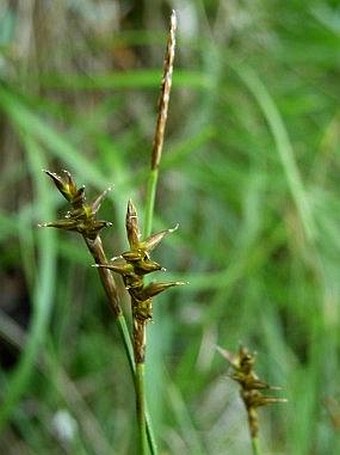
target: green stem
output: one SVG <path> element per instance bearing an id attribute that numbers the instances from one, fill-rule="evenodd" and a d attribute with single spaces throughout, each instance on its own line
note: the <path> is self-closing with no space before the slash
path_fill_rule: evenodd
<path id="1" fill-rule="evenodd" d="M 158 113 L 152 152 L 151 159 L 151 167 L 148 180 L 146 199 L 144 225 L 144 230 L 145 238 L 151 235 L 152 225 L 159 172 L 159 164 L 161 159 L 163 146 L 164 134 L 167 118 L 168 106 L 170 95 L 172 79 L 173 63 L 175 52 L 176 15 L 173 10 L 170 20 L 170 26 L 164 63 L 164 68 L 158 108 Z M 145 433 L 144 428 L 145 422 L 141 421 L 140 418 L 145 418 L 146 404 L 144 378 L 144 363 L 138 363 L 136 373 L 137 411 L 140 415 L 138 419 L 139 420 L 141 447 L 142 450 Z M 141 414 L 141 407 L 143 410 L 143 414 Z"/>
<path id="2" fill-rule="evenodd" d="M 145 372 L 144 363 L 137 363 L 136 368 L 136 405 L 138 425 L 139 435 L 139 448 L 138 455 L 148 455 L 148 441 L 146 429 L 146 422 L 145 413 L 146 407 L 145 392 L 145 378 L 144 376 Z"/>
<path id="3" fill-rule="evenodd" d="M 144 226 L 145 234 L 144 232 L 145 238 L 151 234 L 153 218 L 157 185 L 159 173 L 158 167 L 154 169 L 151 169 L 149 175 L 147 188 L 145 210 Z M 152 455 L 157 455 L 157 447 L 150 420 L 151 420 L 147 407 L 145 396 L 145 390 L 143 390 L 143 397 L 144 403 L 143 403 L 146 421 L 146 426 L 149 445 Z M 142 364 L 143 368 L 143 388 L 144 386 L 144 364 Z M 136 383 L 140 381 L 136 377 Z M 137 375 L 138 377 L 138 370 Z M 137 398 L 138 401 L 138 395 Z"/>
<path id="4" fill-rule="evenodd" d="M 157 185 L 159 173 L 159 167 L 151 169 L 149 174 L 147 187 L 146 200 L 145 210 L 144 227 L 144 234 L 146 239 L 151 234 L 153 218 L 154 210 Z"/>
<path id="5" fill-rule="evenodd" d="M 258 436 L 255 436 L 251 438 L 252 445 L 253 455 L 262 455 L 262 451 L 261 451 L 259 443 L 259 439 Z"/>
<path id="6" fill-rule="evenodd" d="M 140 382 L 137 378 L 137 374 L 141 374 L 136 369 L 132 344 L 125 317 L 122 313 L 117 319 L 117 325 L 122 339 L 129 365 L 131 373 L 135 379 L 134 381 L 137 399 L 138 401 L 139 387 L 141 384 L 144 388 L 144 383 L 140 384 Z M 150 415 L 148 411 L 146 403 L 144 397 L 144 403 L 143 403 L 148 444 L 152 455 L 157 455 L 157 447 L 151 421 Z M 144 376 L 144 370 L 143 373 Z"/>

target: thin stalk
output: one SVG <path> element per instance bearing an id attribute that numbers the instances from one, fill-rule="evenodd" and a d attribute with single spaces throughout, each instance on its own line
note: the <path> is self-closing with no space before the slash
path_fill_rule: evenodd
<path id="1" fill-rule="evenodd" d="M 146 403 L 145 380 L 145 357 L 146 335 L 146 320 L 140 320 L 136 315 L 134 309 L 136 309 L 139 304 L 132 299 L 131 301 L 133 312 L 133 343 L 134 355 L 136 367 L 136 373 L 135 377 L 136 383 L 136 409 L 139 438 L 139 455 L 148 455 L 147 445 L 146 422 L 145 417 Z"/>
<path id="2" fill-rule="evenodd" d="M 145 397 L 145 363 L 137 363 L 136 368 L 136 405 L 137 415 L 139 434 L 139 455 L 148 455 L 148 442 L 146 430 L 145 407 L 146 402 Z"/>
<path id="3" fill-rule="evenodd" d="M 171 14 L 169 31 L 163 69 L 163 75 L 158 105 L 158 112 L 154 138 L 151 159 L 151 166 L 148 181 L 145 208 L 144 228 L 146 239 L 151 233 L 159 171 L 159 167 L 162 154 L 165 128 L 167 120 L 168 110 L 172 81 L 173 65 L 175 53 L 175 35 L 177 24 L 176 14 L 174 9 Z M 145 429 L 149 430 L 148 420 L 149 416 L 147 410 L 145 386 L 145 372 L 144 351 L 143 353 L 143 362 L 136 360 L 136 403 L 139 432 L 140 454 L 147 454 L 146 437 Z M 152 435 L 149 431 L 147 432 L 150 448 L 154 448 L 156 444 L 152 444 Z M 143 327 L 144 331 L 143 339 L 145 335 L 145 327 Z M 135 356 L 137 351 L 135 346 Z"/>
<path id="4" fill-rule="evenodd" d="M 126 354 L 129 364 L 130 370 L 133 375 L 135 379 L 134 383 L 136 392 L 137 394 L 137 381 L 136 374 L 138 373 L 138 369 L 136 370 L 132 345 L 130 336 L 125 317 L 121 314 L 117 319 L 117 325 L 122 339 Z M 147 438 L 151 455 L 157 455 L 157 447 L 155 438 L 152 426 L 150 415 L 148 411 L 146 403 L 144 403 L 144 410 L 146 426 Z"/>
<path id="5" fill-rule="evenodd" d="M 251 438 L 252 447 L 253 453 L 253 455 L 262 455 L 262 451 L 261 451 L 259 443 L 259 439 L 258 436 L 255 436 Z"/>

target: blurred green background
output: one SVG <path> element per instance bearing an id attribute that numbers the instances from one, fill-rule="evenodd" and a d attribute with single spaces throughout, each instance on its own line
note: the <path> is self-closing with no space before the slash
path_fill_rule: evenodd
<path id="1" fill-rule="evenodd" d="M 92 262 L 78 235 L 35 228 L 39 221 L 54 220 L 66 207 L 41 169 L 68 169 L 92 196 L 112 184 L 116 187 L 102 208 L 101 218 L 113 221 L 113 227 L 103 233 L 108 257 L 125 251 L 124 215 L 127 199 L 132 196 L 142 215 L 170 8 L 176 8 L 179 22 L 174 81 L 156 204 L 154 230 L 180 223 L 180 229 L 164 241 L 154 255 L 168 270 L 163 278 L 187 280 L 191 283 L 155 299 L 154 323 L 149 326 L 148 366 L 149 400 L 161 454 L 251 454 L 246 418 L 236 385 L 227 377 L 228 365 L 216 352 L 215 345 L 237 352 L 240 341 L 258 353 L 256 369 L 262 378 L 285 389 L 278 395 L 288 397 L 289 403 L 261 409 L 261 443 L 265 454 L 326 455 L 340 453 L 339 321 L 340 289 L 340 194 L 339 117 L 340 9 L 338 1 L 228 0 L 116 1 L 100 0 L 0 0 L 0 349 L 1 369 L 0 380 L 0 454 L 135 454 L 135 416 L 133 387 L 123 349 Z M 128 299 L 121 293 L 128 316 Z"/>

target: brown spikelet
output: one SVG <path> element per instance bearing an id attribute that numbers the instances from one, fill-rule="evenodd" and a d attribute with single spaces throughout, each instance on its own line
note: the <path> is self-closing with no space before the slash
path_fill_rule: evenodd
<path id="1" fill-rule="evenodd" d="M 126 228 L 130 249 L 114 259 L 110 263 L 98 265 L 101 268 L 107 268 L 121 275 L 123 279 L 125 287 L 130 295 L 133 320 L 133 329 L 134 351 L 136 363 L 144 363 L 145 357 L 145 351 L 146 335 L 145 331 L 147 322 L 152 320 L 152 298 L 169 288 L 183 284 L 182 282 L 151 283 L 147 284 L 144 283 L 144 276 L 150 273 L 164 269 L 159 264 L 150 258 L 150 253 L 161 241 L 167 235 L 176 229 L 168 229 L 152 235 L 144 241 L 140 240 L 140 231 L 137 210 L 130 199 L 127 206 L 126 219 Z"/>
<path id="2" fill-rule="evenodd" d="M 162 78 L 160 94 L 158 102 L 158 113 L 153 144 L 151 160 L 151 169 L 153 170 L 158 169 L 161 158 L 163 146 L 165 128 L 167 120 L 169 102 L 172 83 L 173 66 L 175 54 L 175 47 L 176 43 L 175 38 L 175 34 L 177 26 L 177 18 L 174 9 L 171 14 L 169 31 L 167 44 L 163 68 L 163 78 Z"/>

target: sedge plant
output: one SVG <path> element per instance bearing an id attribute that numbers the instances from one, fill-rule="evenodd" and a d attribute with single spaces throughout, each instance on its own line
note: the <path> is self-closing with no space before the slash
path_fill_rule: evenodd
<path id="1" fill-rule="evenodd" d="M 153 318 L 153 300 L 155 296 L 172 287 L 185 284 L 179 281 L 161 282 L 147 282 L 146 278 L 149 274 L 166 269 L 151 258 L 151 253 L 167 235 L 175 231 L 178 226 L 151 234 L 160 163 L 162 155 L 165 129 L 167 120 L 175 52 L 176 16 L 174 10 L 171 15 L 169 33 L 164 63 L 164 69 L 158 105 L 158 113 L 153 143 L 146 195 L 144 223 L 144 235 L 141 229 L 137 210 L 132 201 L 128 200 L 125 222 L 126 233 L 129 245 L 128 250 L 108 260 L 103 245 L 100 233 L 103 228 L 111 227 L 113 223 L 96 218 L 104 198 L 110 189 L 106 190 L 89 204 L 86 199 L 84 186 L 77 186 L 71 174 L 65 170 L 59 175 L 50 171 L 45 171 L 70 205 L 70 209 L 62 219 L 41 224 L 42 227 L 53 227 L 81 234 L 89 251 L 93 258 L 103 287 L 123 341 L 131 372 L 134 378 L 138 432 L 138 451 L 139 455 L 157 454 L 157 448 L 147 407 L 145 380 L 147 337 L 147 325 Z M 286 401 L 285 399 L 264 395 L 264 391 L 277 389 L 262 381 L 254 371 L 255 355 L 250 353 L 245 347 L 241 347 L 236 355 L 222 348 L 217 349 L 228 362 L 232 369 L 231 378 L 240 384 L 240 394 L 246 410 L 253 454 L 261 455 L 258 436 L 259 430 L 258 408 L 269 404 Z M 121 276 L 126 290 L 130 296 L 132 319 L 132 327 L 130 331 L 121 307 L 117 285 L 113 274 Z"/>
<path id="2" fill-rule="evenodd" d="M 90 203 L 86 201 L 85 186 L 78 187 L 69 171 L 63 170 L 61 175 L 48 170 L 44 171 L 52 180 L 59 191 L 71 206 L 64 218 L 49 222 L 41 223 L 39 227 L 52 227 L 80 233 L 97 267 L 100 279 L 122 339 L 131 372 L 134 378 L 136 397 L 136 408 L 139 438 L 139 454 L 144 455 L 148 453 L 154 455 L 158 452 L 147 408 L 145 393 L 145 370 L 146 326 L 148 321 L 152 320 L 152 300 L 154 296 L 169 288 L 184 283 L 176 282 L 144 283 L 144 275 L 165 269 L 150 258 L 150 253 L 168 233 L 173 232 L 177 227 L 151 235 L 152 222 L 157 184 L 170 96 L 175 48 L 176 14 L 172 11 L 164 64 L 164 69 L 158 105 L 158 113 L 151 157 L 151 166 L 146 197 L 145 222 L 146 239 L 142 241 L 136 209 L 130 199 L 128 203 L 126 217 L 126 229 L 130 250 L 108 262 L 100 233 L 103 228 L 112 226 L 111 222 L 98 219 L 97 214 L 104 198 L 110 189 L 106 190 Z M 133 333 L 131 335 L 121 306 L 116 283 L 111 271 L 121 275 L 131 299 Z"/>

